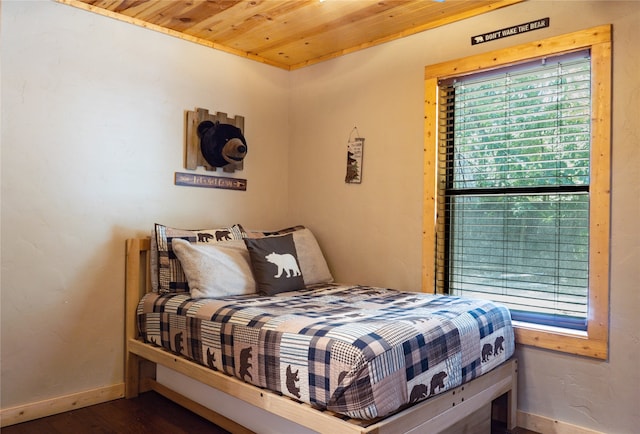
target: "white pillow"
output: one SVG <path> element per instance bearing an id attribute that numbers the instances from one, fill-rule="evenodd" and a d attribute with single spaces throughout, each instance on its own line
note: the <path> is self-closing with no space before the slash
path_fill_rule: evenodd
<path id="1" fill-rule="evenodd" d="M 242 240 L 225 241 L 213 244 L 193 244 L 185 240 L 174 238 L 172 242 L 172 247 L 181 264 L 188 282 L 191 298 L 221 297 L 226 296 L 251 294 L 256 293 L 256 284 L 252 274 L 248 250 Z"/>

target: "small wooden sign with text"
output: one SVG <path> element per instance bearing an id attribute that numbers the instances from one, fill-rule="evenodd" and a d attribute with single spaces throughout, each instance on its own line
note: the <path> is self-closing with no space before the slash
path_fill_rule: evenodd
<path id="1" fill-rule="evenodd" d="M 188 186 L 208 188 L 215 188 L 237 190 L 246 191 L 247 184 L 247 180 L 245 179 L 205 175 L 185 173 L 175 172 L 175 185 L 184 186 Z"/>
<path id="2" fill-rule="evenodd" d="M 540 19 L 502 29 L 489 32 L 471 37 L 471 45 L 479 44 L 527 32 L 544 28 L 549 27 L 550 23 L 550 17 Z"/>

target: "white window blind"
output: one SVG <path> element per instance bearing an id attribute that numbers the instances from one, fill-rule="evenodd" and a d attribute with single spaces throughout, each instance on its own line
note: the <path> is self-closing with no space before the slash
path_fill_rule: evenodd
<path id="1" fill-rule="evenodd" d="M 440 85 L 439 158 L 438 164 L 439 190 L 436 265 L 437 286 L 444 292 L 455 295 L 488 298 L 504 303 L 511 308 L 514 319 L 577 329 L 586 329 L 588 293 L 590 132 L 591 116 L 591 78 L 589 52 L 581 52 L 455 80 Z"/>

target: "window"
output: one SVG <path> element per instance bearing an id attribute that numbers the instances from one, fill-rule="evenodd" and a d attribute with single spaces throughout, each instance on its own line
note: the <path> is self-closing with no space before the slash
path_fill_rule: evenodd
<path id="1" fill-rule="evenodd" d="M 435 287 L 437 292 L 497 300 L 510 307 L 516 328 L 516 339 L 521 343 L 601 358 L 607 358 L 608 326 L 610 61 L 610 26 L 602 27 L 426 68 L 425 222 L 424 239 L 424 289 Z"/>
<path id="2" fill-rule="evenodd" d="M 439 187 L 437 249 L 438 290 L 455 295 L 495 299 L 511 308 L 513 319 L 586 331 L 588 292 L 588 230 L 591 98 L 590 54 L 586 51 L 565 56 L 549 57 L 526 64 L 440 83 L 439 115 L 443 126 L 442 149 L 439 153 L 438 170 Z"/>

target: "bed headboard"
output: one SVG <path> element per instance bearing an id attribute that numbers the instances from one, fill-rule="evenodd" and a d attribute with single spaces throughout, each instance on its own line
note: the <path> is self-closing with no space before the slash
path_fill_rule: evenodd
<path id="1" fill-rule="evenodd" d="M 125 290 L 125 333 L 126 341 L 132 338 L 138 338 L 138 332 L 136 322 L 136 312 L 138 303 L 144 294 L 151 291 L 150 272 L 150 238 L 135 238 L 126 240 Z"/>

